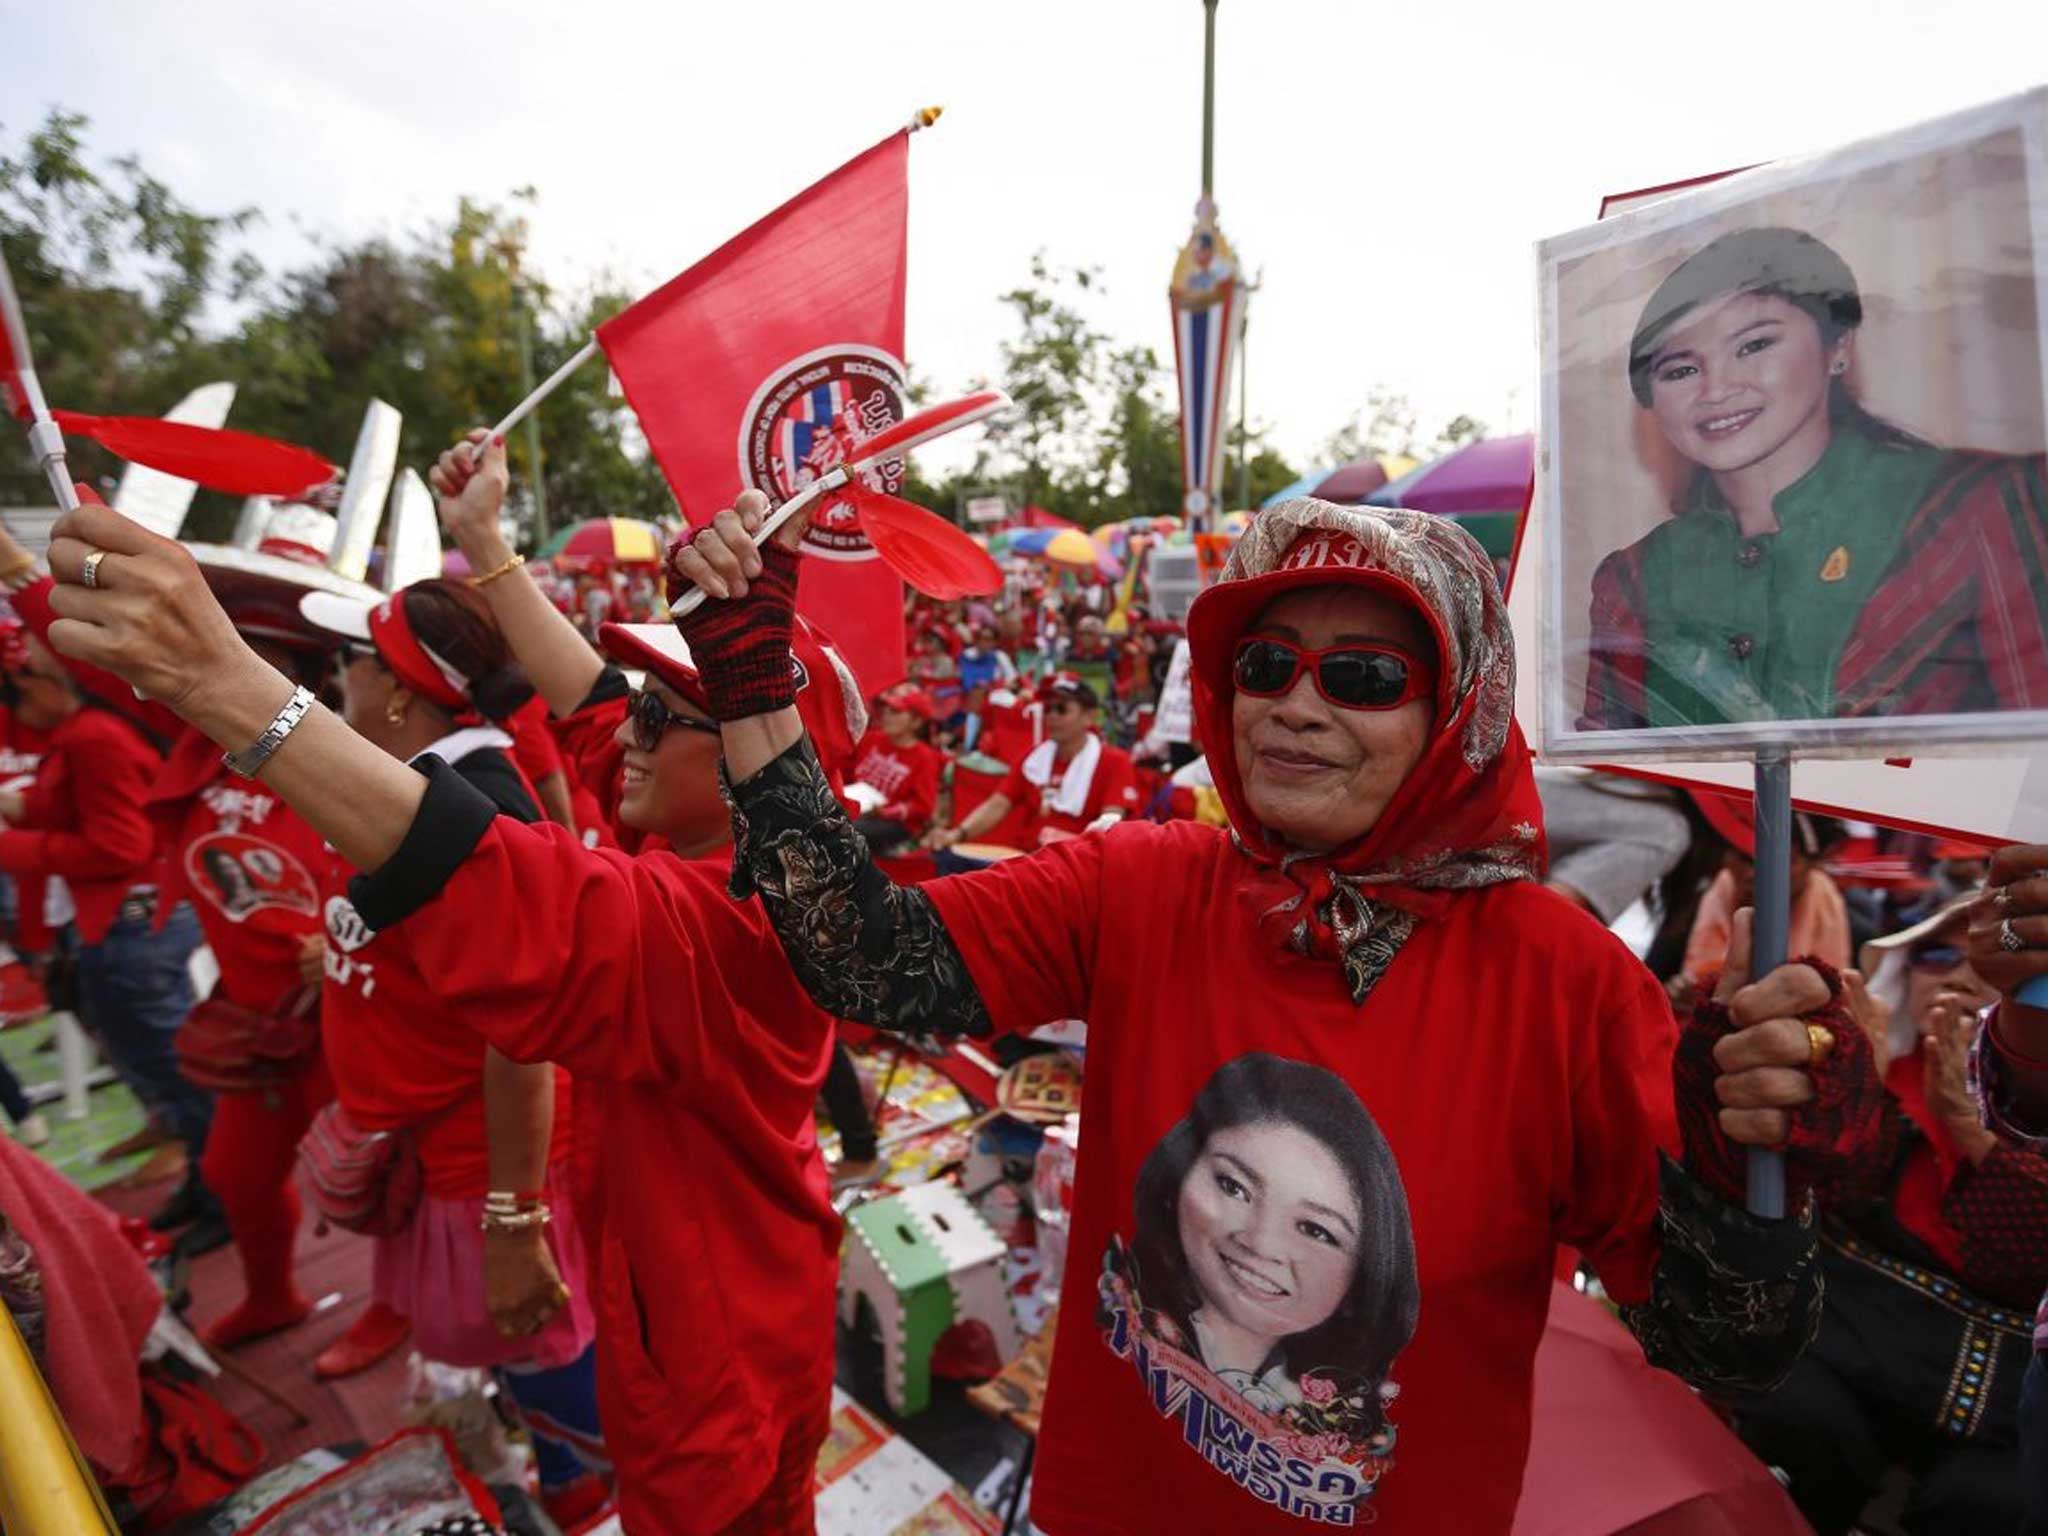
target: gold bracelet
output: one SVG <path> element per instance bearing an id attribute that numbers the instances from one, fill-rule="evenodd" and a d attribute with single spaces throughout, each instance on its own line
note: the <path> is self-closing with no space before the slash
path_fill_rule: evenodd
<path id="1" fill-rule="evenodd" d="M 486 573 L 469 576 L 469 584 L 474 588 L 481 588 L 514 570 L 522 566 L 525 562 L 523 555 L 515 553 Z"/>

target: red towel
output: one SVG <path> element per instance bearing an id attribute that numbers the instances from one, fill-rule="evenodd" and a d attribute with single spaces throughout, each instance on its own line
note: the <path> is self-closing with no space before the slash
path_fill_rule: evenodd
<path id="1" fill-rule="evenodd" d="M 118 1483 L 137 1471 L 147 1446 L 139 1368 L 140 1351 L 163 1302 L 147 1268 L 120 1234 L 114 1215 L 38 1158 L 9 1139 L 0 1136 L 0 1211 L 33 1249 L 41 1273 L 46 1312 L 45 1377 L 79 1447 L 94 1467 Z"/>

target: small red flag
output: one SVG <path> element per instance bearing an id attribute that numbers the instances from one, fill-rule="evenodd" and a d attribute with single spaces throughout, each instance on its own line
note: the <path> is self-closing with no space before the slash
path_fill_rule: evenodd
<path id="1" fill-rule="evenodd" d="M 0 407 L 24 423 L 31 421 L 33 416 L 27 393 L 21 382 L 21 374 L 33 366 L 22 312 L 4 257 L 0 257 Z"/>
<path id="2" fill-rule="evenodd" d="M 597 335 L 688 522 L 697 526 L 751 487 L 761 489 L 775 505 L 836 466 L 854 447 L 907 415 L 903 354 L 906 270 L 908 131 L 898 132 L 804 191 L 605 325 Z M 814 521 L 806 539 L 797 606 L 805 617 L 831 634 L 870 696 L 906 674 L 901 578 L 874 552 L 852 501 L 840 497 Z M 897 458 L 860 473 L 868 491 L 898 493 L 905 463 Z"/>
<path id="3" fill-rule="evenodd" d="M 231 495 L 295 499 L 333 479 L 336 466 L 309 449 L 250 433 L 146 417 L 102 416 L 57 409 L 52 416 L 66 432 L 93 440 L 117 456 Z"/>

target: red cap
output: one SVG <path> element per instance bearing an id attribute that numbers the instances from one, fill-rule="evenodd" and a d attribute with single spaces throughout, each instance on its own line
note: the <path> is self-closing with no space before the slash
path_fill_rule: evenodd
<path id="1" fill-rule="evenodd" d="M 880 696 L 879 702 L 885 707 L 902 710 L 915 715 L 928 723 L 937 717 L 937 703 L 927 691 L 908 685 L 899 685 Z"/>
<path id="2" fill-rule="evenodd" d="M 796 705 L 819 758 L 828 774 L 843 773 L 866 726 L 866 712 L 855 676 L 828 636 L 799 617 L 793 630 L 792 665 L 796 679 Z M 672 624 L 605 624 L 599 627 L 599 641 L 606 652 L 623 665 L 651 673 L 689 701 L 708 711 L 709 701 L 686 641 Z"/>
<path id="3" fill-rule="evenodd" d="M 1437 672 L 1436 711 L 1440 720 L 1455 712 L 1451 695 L 1455 684 L 1443 660 L 1448 651 L 1440 620 L 1402 577 L 1373 564 L 1361 540 L 1341 529 L 1310 527 L 1301 533 L 1275 568 L 1257 576 L 1217 583 L 1199 593 L 1190 608 L 1185 626 L 1193 665 L 1205 678 L 1229 679 L 1236 647 L 1266 607 L 1283 593 L 1301 588 L 1337 585 L 1354 586 L 1393 597 L 1420 617 L 1433 641 L 1433 654 L 1425 658 Z"/>

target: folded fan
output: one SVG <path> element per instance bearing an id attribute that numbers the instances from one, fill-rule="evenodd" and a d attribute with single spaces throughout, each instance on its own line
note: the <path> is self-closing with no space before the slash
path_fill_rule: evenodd
<path id="1" fill-rule="evenodd" d="M 962 532 L 920 508 L 868 488 L 854 477 L 865 466 L 900 458 L 912 448 L 1009 408 L 1010 398 L 1000 390 L 985 390 L 923 410 L 857 444 L 843 463 L 783 502 L 752 536 L 757 546 L 763 544 L 793 517 L 830 497 L 849 500 L 860 510 L 871 542 L 880 556 L 921 591 L 942 598 L 995 591 L 1001 574 L 984 551 Z M 689 613 L 705 599 L 703 589 L 694 589 L 672 603 L 672 616 Z M 923 586 L 927 579 L 948 590 Z"/>

